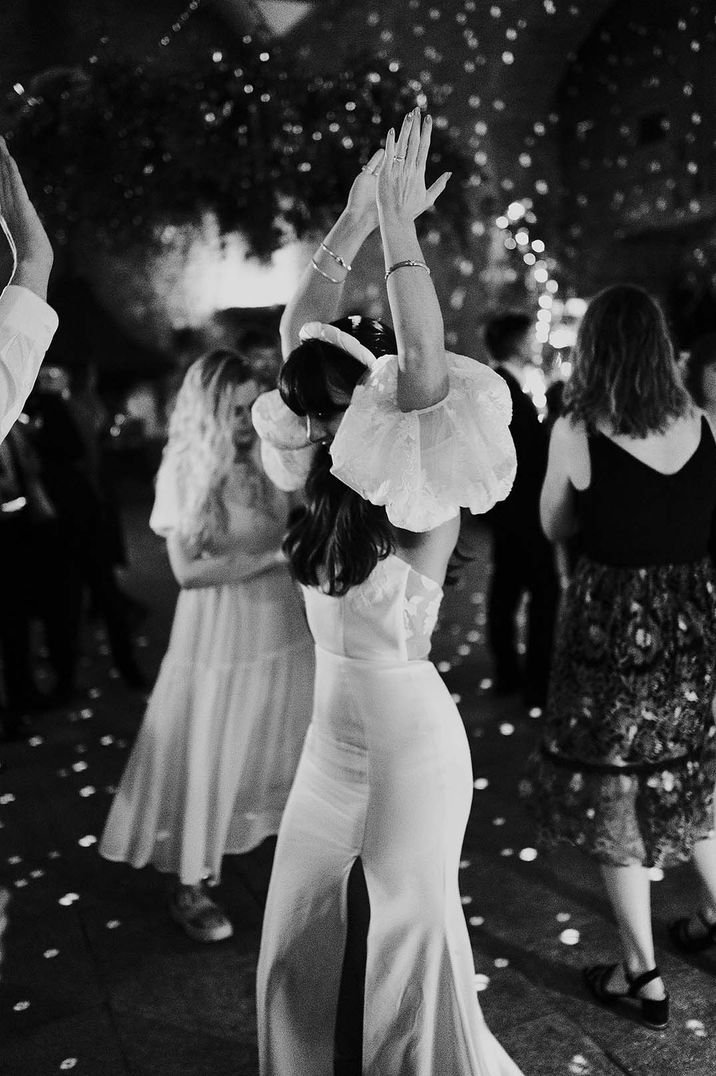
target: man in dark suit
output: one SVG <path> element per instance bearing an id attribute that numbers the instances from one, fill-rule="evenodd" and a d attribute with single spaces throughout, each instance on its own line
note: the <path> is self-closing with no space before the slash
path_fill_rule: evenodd
<path id="1" fill-rule="evenodd" d="M 555 566 L 553 548 L 542 533 L 539 516 L 539 500 L 547 464 L 548 438 L 534 405 L 522 387 L 525 367 L 530 363 L 534 325 L 528 314 L 509 313 L 492 319 L 486 326 L 485 340 L 494 368 L 506 381 L 512 398 L 513 413 L 510 428 L 516 449 L 517 471 L 514 485 L 508 497 L 494 506 L 485 518 L 492 531 L 493 545 L 493 567 L 489 591 L 487 612 L 488 642 L 494 658 L 496 694 L 506 694 L 520 691 L 527 707 L 543 707 L 546 703 L 554 629 L 559 597 L 559 584 Z M 525 661 L 522 667 L 518 656 L 516 616 L 524 594 L 528 597 Z"/>

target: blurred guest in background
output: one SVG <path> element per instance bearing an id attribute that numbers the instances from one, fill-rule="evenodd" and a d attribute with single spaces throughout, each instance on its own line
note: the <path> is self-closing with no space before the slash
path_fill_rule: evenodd
<path id="1" fill-rule="evenodd" d="M 108 463 L 108 453 L 112 417 L 98 390 L 98 376 L 96 364 L 89 360 L 78 359 L 68 367 L 69 384 L 68 405 L 84 444 L 84 468 L 98 502 L 101 540 L 114 570 L 128 567 L 128 553 L 120 504 Z M 143 622 L 147 615 L 147 607 L 121 587 L 118 580 L 117 585 L 130 624 L 135 625 Z M 93 589 L 94 575 L 88 579 L 91 602 L 90 611 L 93 619 L 101 618 L 102 597 Z"/>
<path id="2" fill-rule="evenodd" d="M 711 333 L 698 338 L 692 346 L 686 362 L 685 373 L 686 386 L 697 406 L 703 410 L 712 426 L 716 431 L 716 333 Z"/>
<path id="3" fill-rule="evenodd" d="M 46 303 L 48 280 L 53 261 L 53 252 L 45 231 L 28 196 L 16 164 L 9 153 L 4 139 L 0 139 L 0 225 L 7 241 L 0 250 L 0 285 L 11 283 L 0 297 L 0 442 L 20 415 L 25 401 L 35 381 L 40 365 L 58 324 L 57 315 Z"/>
<path id="4" fill-rule="evenodd" d="M 16 422 L 0 445 L 0 660 L 4 697 L 0 705 L 3 739 L 12 739 L 21 732 L 24 714 L 50 704 L 39 692 L 35 680 L 31 633 L 31 625 L 34 601 L 37 597 L 38 565 L 42 563 L 46 552 L 45 543 L 46 525 L 55 518 L 54 508 L 40 479 L 40 462 L 27 437 L 24 424 Z"/>
<path id="5" fill-rule="evenodd" d="M 706 418 L 692 406 L 679 375 L 663 313 L 657 303 L 638 287 L 622 285 L 606 289 L 591 301 L 579 331 L 572 377 L 565 392 L 565 415 L 554 424 L 541 509 L 545 531 L 552 540 L 562 540 L 580 528 L 584 551 L 569 587 L 554 658 L 545 727 L 535 787 L 543 843 L 567 842 L 581 848 L 599 863 L 620 932 L 624 962 L 585 969 L 586 986 L 605 1004 L 627 997 L 639 1003 L 644 1024 L 663 1028 L 669 1018 L 669 1000 L 655 960 L 650 910 L 650 869 L 678 864 L 693 857 L 703 887 L 696 915 L 673 924 L 672 937 L 685 950 L 716 941 L 716 843 L 713 813 L 716 735 L 711 709 L 716 655 L 716 579 L 709 551 L 716 514 L 716 443 Z"/>
<path id="6" fill-rule="evenodd" d="M 249 325 L 240 336 L 238 349 L 249 364 L 255 377 L 261 386 L 267 389 L 275 388 L 282 360 L 280 339 L 278 328 L 274 331 L 262 325 Z"/>
<path id="7" fill-rule="evenodd" d="M 508 313 L 490 320 L 486 327 L 485 340 L 494 368 L 507 383 L 512 401 L 512 417 L 510 428 L 517 456 L 517 475 L 508 499 L 495 505 L 485 518 L 492 532 L 492 573 L 489 586 L 487 616 L 488 641 L 494 660 L 494 690 L 501 696 L 520 691 L 528 708 L 545 706 L 555 621 L 559 597 L 559 587 L 553 550 L 542 531 L 539 518 L 539 498 L 547 463 L 547 434 L 539 419 L 536 408 L 522 387 L 524 369 L 531 360 L 531 341 L 534 330 L 533 320 L 525 313 Z M 525 659 L 523 667 L 518 654 L 516 617 L 524 595 L 528 597 Z"/>
<path id="8" fill-rule="evenodd" d="M 546 406 L 547 410 L 544 422 L 546 432 L 549 434 L 556 421 L 563 413 L 563 405 L 565 386 L 565 381 L 559 378 L 551 382 L 545 391 Z"/>
<path id="9" fill-rule="evenodd" d="M 87 444 L 72 410 L 69 374 L 60 367 L 44 367 L 27 405 L 33 442 L 41 461 L 41 478 L 55 511 L 51 539 L 46 542 L 45 554 L 38 562 L 37 571 L 42 591 L 42 613 L 46 623 L 49 655 L 57 680 L 53 700 L 60 706 L 76 697 L 84 596 L 89 591 L 105 624 L 114 662 L 128 686 L 141 691 L 146 684 L 136 660 L 126 606 L 114 575 L 112 550 L 107 538 L 101 499 L 95 486 L 94 453 L 88 455 Z"/>
<path id="10" fill-rule="evenodd" d="M 223 854 L 247 852 L 277 832 L 311 715 L 314 670 L 313 649 L 298 592 L 280 549 L 291 501 L 264 477 L 249 411 L 260 390 L 247 364 L 234 352 L 219 349 L 194 363 L 186 374 L 171 420 L 169 439 L 157 480 L 156 495 L 150 526 L 166 539 L 171 566 L 181 587 L 170 642 L 137 740 L 117 792 L 99 850 L 104 857 L 141 867 L 150 862 L 178 879 L 170 899 L 170 913 L 192 939 L 209 943 L 232 936 L 232 922 L 204 889 L 204 880 L 219 881 Z"/>

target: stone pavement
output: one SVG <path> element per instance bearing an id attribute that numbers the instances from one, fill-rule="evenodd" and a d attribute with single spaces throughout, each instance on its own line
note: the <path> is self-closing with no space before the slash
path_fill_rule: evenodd
<path id="1" fill-rule="evenodd" d="M 220 896 L 238 928 L 232 941 L 207 948 L 188 940 L 165 914 L 164 883 L 150 868 L 139 871 L 100 860 L 95 847 L 111 797 L 143 710 L 143 699 L 131 695 L 111 672 L 105 646 L 92 634 L 84 676 L 89 695 L 80 707 L 36 717 L 24 740 L 0 748 L 9 768 L 0 775 L 0 878 L 13 892 L 0 998 L 0 1076 L 45 1076 L 69 1070 L 80 1076 L 256 1076 L 254 977 L 262 905 L 271 864 L 272 841 L 247 856 L 227 858 Z M 461 588 L 447 595 L 433 653 L 451 690 L 456 694 L 471 742 L 476 783 L 474 807 L 465 842 L 461 886 L 475 954 L 480 1000 L 489 1024 L 528 1076 L 617 1076 L 713 1076 L 716 1072 L 716 955 L 689 961 L 671 950 L 664 923 L 688 908 L 695 881 L 688 867 L 672 870 L 654 886 L 658 958 L 673 996 L 673 1022 L 666 1032 L 647 1031 L 624 1008 L 603 1009 L 584 995 L 579 975 L 583 963 L 617 959 L 616 935 L 594 866 L 576 853 L 564 852 L 548 858 L 534 853 L 530 819 L 516 792 L 540 724 L 512 700 L 494 700 L 488 690 L 489 665 L 482 643 L 486 567 L 484 555 L 467 571 Z M 129 586 L 154 608 L 142 654 L 147 671 L 154 675 L 165 643 L 175 593 L 161 543 L 147 532 L 147 492 L 130 513 L 134 565 Z"/>

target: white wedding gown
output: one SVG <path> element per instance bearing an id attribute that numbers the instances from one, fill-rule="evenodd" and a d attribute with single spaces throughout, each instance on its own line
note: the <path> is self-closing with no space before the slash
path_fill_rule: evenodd
<path id="1" fill-rule="evenodd" d="M 363 1070 L 366 1076 L 519 1076 L 519 1070 L 485 1025 L 475 992 L 473 958 L 458 887 L 459 859 L 473 794 L 470 752 L 460 715 L 437 671 L 427 658 L 442 595 L 441 587 L 393 554 L 377 564 L 369 578 L 340 598 L 304 587 L 309 624 L 316 646 L 316 680 L 313 717 L 279 834 L 262 935 L 257 991 L 261 1076 L 332 1076 L 335 1018 L 345 940 L 347 877 L 356 856 L 362 859 L 370 900 L 363 1040 Z M 510 403 L 490 371 L 464 358 L 469 367 L 451 368 L 451 392 L 444 402 L 423 412 L 399 413 L 394 404 L 395 370 L 383 364 L 354 395 L 332 447 L 335 475 L 377 503 L 385 503 L 392 521 L 419 531 L 439 520 L 439 505 L 454 516 L 466 491 L 459 455 L 475 480 L 467 494 L 486 507 L 509 490 L 515 467 L 509 432 Z M 452 487 L 436 483 L 430 453 L 452 461 Z M 465 433 L 464 447 L 490 444 L 490 453 L 471 465 L 459 443 Z"/>

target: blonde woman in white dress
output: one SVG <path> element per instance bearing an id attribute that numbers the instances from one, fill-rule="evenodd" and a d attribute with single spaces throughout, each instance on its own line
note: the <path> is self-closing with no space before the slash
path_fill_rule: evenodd
<path id="1" fill-rule="evenodd" d="M 150 527 L 166 539 L 171 567 L 181 587 L 168 648 L 137 739 L 117 791 L 99 849 L 104 857 L 142 867 L 148 863 L 177 878 L 169 906 L 173 917 L 195 941 L 217 941 L 231 936 L 233 924 L 204 888 L 205 880 L 219 882 L 223 854 L 248 852 L 278 829 L 311 714 L 314 670 L 313 649 L 300 596 L 280 549 L 292 500 L 264 477 L 250 409 L 260 391 L 247 365 L 232 351 L 216 351 L 195 362 L 185 376 L 171 420 L 169 438 L 158 476 Z"/>
<path id="2" fill-rule="evenodd" d="M 372 1076 L 518 1076 L 519 1071 L 484 1023 L 475 991 L 473 958 L 458 887 L 459 858 L 472 796 L 470 752 L 460 715 L 434 666 L 427 660 L 449 557 L 457 539 L 461 505 L 481 513 L 509 492 L 516 466 L 509 430 L 510 398 L 503 381 L 487 367 L 445 352 L 441 311 L 415 232 L 414 219 L 435 200 L 449 178 L 445 174 L 427 191 L 424 179 L 432 121 L 415 110 L 355 180 L 346 209 L 320 246 L 282 320 L 285 363 L 277 392 L 259 398 L 253 412 L 270 472 L 285 487 L 304 475 L 307 508 L 290 530 L 285 545 L 294 573 L 303 586 L 317 657 L 315 702 L 312 723 L 280 830 L 263 927 L 257 985 L 260 1070 L 262 1076 L 332 1076 L 336 1009 L 346 929 L 346 881 L 356 857 L 362 860 L 370 901 L 363 1029 L 363 1072 Z M 398 354 L 382 354 L 392 333 L 356 316 L 326 325 L 335 316 L 350 262 L 379 222 Z"/>

